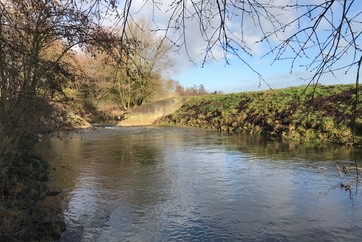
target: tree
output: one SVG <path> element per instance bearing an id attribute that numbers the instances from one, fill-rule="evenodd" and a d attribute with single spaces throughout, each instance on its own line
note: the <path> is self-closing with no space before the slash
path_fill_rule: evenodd
<path id="1" fill-rule="evenodd" d="M 200 84 L 198 88 L 198 95 L 204 95 L 208 94 L 208 91 L 206 90 L 204 85 L 202 84 Z"/>
<path id="2" fill-rule="evenodd" d="M 176 47 L 185 48 L 187 53 L 188 29 L 192 25 L 197 24 L 205 44 L 204 53 L 204 62 L 213 56 L 214 49 L 221 48 L 227 63 L 230 55 L 235 55 L 257 74 L 262 82 L 263 78 L 254 67 L 250 66 L 245 56 L 252 56 L 255 45 L 260 44 L 267 49 L 264 55 L 270 55 L 274 57 L 274 61 L 289 60 L 292 71 L 299 66 L 308 70 L 312 73 L 310 80 L 317 83 L 322 75 L 339 71 L 356 71 L 356 82 L 359 78 L 359 70 L 362 61 L 361 44 L 361 31 L 362 19 L 359 1 L 351 0 L 303 1 L 294 0 L 276 1 L 263 0 L 243 1 L 215 0 L 211 1 L 193 0 L 171 1 L 167 4 L 150 0 L 145 2 L 152 8 L 152 19 L 158 20 L 157 15 L 161 11 L 169 13 L 167 24 L 156 29 L 165 34 L 165 38 L 171 38 L 175 32 L 179 33 L 178 38 L 173 41 Z M 255 38 L 251 42 L 250 37 L 252 33 Z M 126 1 L 129 5 L 133 1 Z M 156 27 L 161 23 L 156 22 Z"/>
<path id="3" fill-rule="evenodd" d="M 37 133 L 45 124 L 49 125 L 55 120 L 56 124 L 65 122 L 64 116 L 59 114 L 55 104 L 63 94 L 62 89 L 77 79 L 76 65 L 72 58 L 77 49 L 95 46 L 100 49 L 108 48 L 115 40 L 101 25 L 99 16 L 100 10 L 100 1 L 93 2 L 68 0 L 62 1 L 38 0 L 9 0 L 0 2 L 0 194 L 1 200 L 0 215 L 9 208 L 13 211 L 17 206 L 19 210 L 25 210 L 26 215 L 20 212 L 0 226 L 0 241 L 20 240 L 38 240 L 38 237 L 27 237 L 27 229 L 34 221 L 29 217 L 34 210 L 34 206 L 42 193 L 42 183 L 46 178 L 46 162 L 36 158 L 33 152 L 34 141 Z M 108 4 L 110 12 L 114 5 Z M 14 190 L 15 185 L 21 188 Z M 29 198 L 25 201 L 19 198 Z"/>
<path id="4" fill-rule="evenodd" d="M 289 61 L 291 73 L 299 67 L 310 72 L 310 77 L 305 78 L 310 81 L 307 86 L 318 84 L 322 76 L 329 74 L 354 72 L 356 85 L 354 103 L 355 114 L 354 123 L 356 123 L 360 89 L 360 72 L 362 61 L 362 13 L 360 0 L 324 0 L 319 1 L 307 0 L 303 1 L 297 0 L 243 0 L 239 1 L 229 0 L 214 0 L 210 1 L 198 0 L 191 0 L 169 1 L 168 3 L 151 0 L 146 0 L 142 7 L 148 4 L 152 9 L 152 19 L 157 20 L 157 15 L 162 11 L 168 13 L 168 20 L 165 26 L 159 26 L 156 21 L 156 29 L 164 33 L 166 39 L 171 38 L 176 32 L 180 34 L 172 41 L 177 48 L 184 48 L 188 56 L 188 28 L 196 22 L 200 33 L 205 43 L 203 64 L 210 58 L 214 56 L 214 50 L 221 49 L 225 60 L 228 64 L 229 55 L 236 56 L 258 76 L 260 82 L 265 82 L 262 75 L 248 63 L 246 56 L 252 56 L 255 45 L 259 44 L 267 48 L 264 56 L 272 56 L 273 61 Z M 253 32 L 254 41 L 250 41 L 250 28 Z M 130 7 L 133 0 L 126 0 L 126 5 Z M 357 185 L 359 175 L 357 167 L 357 161 L 355 161 L 357 176 Z"/>
<path id="5" fill-rule="evenodd" d="M 91 45 L 95 46 L 104 47 L 112 42 L 112 37 L 105 32 L 101 26 L 96 23 L 93 14 L 97 12 L 95 5 L 84 8 L 79 8 L 75 1 L 70 1 L 12 0 L 0 2 L 0 111 L 1 115 L 0 120 L 0 141 L 9 140 L 5 137 L 20 137 L 29 133 L 34 126 L 40 124 L 48 118 L 53 117 L 49 112 L 51 108 L 48 104 L 58 94 L 62 92 L 62 88 L 75 78 L 75 66 L 69 61 L 75 48 L 85 48 Z M 2 145 L 0 155 L 6 153 Z"/>
<path id="6" fill-rule="evenodd" d="M 331 0 L 315 1 L 283 0 L 279 1 L 269 0 L 245 0 L 241 1 L 227 0 L 215 0 L 211 1 L 197 0 L 186 0 L 162 2 L 145 0 L 141 10 L 147 6 L 151 8 L 151 17 L 155 23 L 154 30 L 164 34 L 164 39 L 170 39 L 174 46 L 179 49 L 183 48 L 193 62 L 188 50 L 189 28 L 196 25 L 204 43 L 203 54 L 203 65 L 209 59 L 214 57 L 215 52 L 222 51 L 224 59 L 227 63 L 231 55 L 235 56 L 254 72 L 259 79 L 259 83 L 264 82 L 268 84 L 258 70 L 249 64 L 246 56 L 253 56 L 254 46 L 260 46 L 264 53 L 264 57 L 272 57 L 272 63 L 279 61 L 288 61 L 291 73 L 298 68 L 311 72 L 305 79 L 309 81 L 307 87 L 311 85 L 316 86 L 323 75 L 339 73 L 346 74 L 350 72 L 354 73 L 356 86 L 354 104 L 356 112 L 359 101 L 360 85 L 360 72 L 362 60 L 362 13 L 359 0 Z M 158 14 L 167 13 L 167 20 L 165 25 L 160 24 Z M 127 0 L 125 5 L 131 10 L 132 0 Z"/>
<path id="7" fill-rule="evenodd" d="M 343 0 L 307 1 L 289 0 L 280 1 L 266 0 L 246 0 L 242 1 L 226 0 L 189 0 L 171 1 L 167 4 L 163 1 L 145 0 L 143 6 L 151 6 L 154 14 L 152 18 L 157 24 L 151 28 L 164 36 L 160 39 L 151 37 L 149 24 L 135 21 L 135 12 L 131 10 L 135 1 L 123 0 L 123 7 L 114 0 L 0 0 L 0 177 L 2 193 L 6 194 L 10 186 L 8 179 L 12 177 L 10 165 L 20 167 L 29 152 L 28 137 L 36 133 L 38 127 L 54 119 L 54 102 L 59 100 L 65 87 L 72 84 L 82 76 L 73 57 L 80 49 L 90 51 L 94 56 L 104 51 L 112 56 L 115 63 L 114 78 L 120 99 L 125 107 L 142 104 L 151 94 L 160 77 L 158 72 L 168 63 L 164 57 L 170 41 L 177 48 L 185 48 L 188 54 L 188 26 L 196 23 L 205 42 L 204 53 L 204 62 L 213 56 L 215 50 L 221 49 L 227 63 L 230 55 L 235 55 L 257 74 L 262 82 L 263 78 L 247 61 L 245 57 L 253 54 L 252 50 L 255 45 L 260 43 L 268 48 L 265 55 L 273 57 L 274 61 L 290 60 L 291 72 L 299 65 L 312 72 L 311 83 L 318 83 L 320 77 L 327 73 L 356 71 L 356 108 L 358 101 L 358 90 L 361 65 L 362 61 L 361 38 L 362 13 L 357 0 Z M 165 26 L 158 25 L 156 20 L 158 9 L 168 14 L 168 19 Z M 257 42 L 248 40 L 250 29 L 256 30 Z"/>
<path id="8" fill-rule="evenodd" d="M 346 73 L 354 71 L 356 84 L 354 105 L 355 111 L 354 123 L 356 123 L 360 89 L 360 72 L 362 60 L 362 12 L 359 0 L 330 0 L 316 1 L 308 0 L 304 1 L 294 0 L 277 1 L 271 0 L 244 0 L 240 1 L 226 0 L 215 0 L 211 1 L 195 0 L 190 1 L 182 0 L 180 1 L 172 1 L 168 6 L 169 20 L 165 28 L 159 28 L 160 31 L 164 31 L 166 38 L 173 30 L 180 31 L 179 43 L 174 42 L 177 47 L 184 47 L 187 54 L 187 27 L 191 21 L 197 22 L 201 35 L 205 41 L 204 56 L 204 61 L 213 56 L 213 52 L 218 46 L 223 52 L 224 58 L 227 63 L 229 54 L 236 56 L 247 66 L 256 73 L 259 78 L 259 82 L 264 81 L 263 76 L 246 61 L 245 55 L 252 55 L 253 45 L 260 44 L 268 47 L 264 56 L 272 56 L 275 61 L 287 60 L 290 64 L 290 72 L 294 71 L 297 66 L 311 72 L 308 85 L 317 85 L 322 77 L 328 73 L 333 75 L 338 72 Z M 248 28 L 258 29 L 256 41 L 248 41 Z M 147 1 L 152 6 L 155 12 L 163 7 L 161 2 Z M 356 188 L 359 182 L 359 173 L 355 159 L 356 173 Z"/>
<path id="9" fill-rule="evenodd" d="M 141 19 L 140 21 L 128 23 L 126 31 L 118 34 L 124 35 L 125 41 L 124 46 L 117 46 L 112 50 L 111 55 L 113 60 L 110 64 L 113 70 L 114 86 L 112 91 L 117 97 L 121 106 L 125 110 L 139 106 L 146 101 L 150 99 L 157 90 L 159 91 L 164 83 L 161 76 L 162 72 L 168 69 L 172 64 L 168 56 L 170 45 L 159 37 L 150 31 L 150 26 L 148 21 Z"/>

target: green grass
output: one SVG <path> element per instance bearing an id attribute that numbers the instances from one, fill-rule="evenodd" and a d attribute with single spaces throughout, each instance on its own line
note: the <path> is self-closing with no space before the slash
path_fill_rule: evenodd
<path id="1" fill-rule="evenodd" d="M 353 131 L 355 126 L 357 134 L 362 134 L 361 128 L 362 106 L 360 101 L 356 106 L 355 85 L 343 85 L 323 86 L 319 85 L 315 87 L 295 87 L 276 90 L 253 92 L 247 92 L 234 94 L 212 95 L 192 98 L 176 112 L 161 119 L 158 123 L 208 128 L 233 133 L 244 133 L 265 135 L 276 138 L 282 138 L 302 142 L 328 142 L 344 144 L 353 144 Z M 357 135 L 355 142 L 361 143 L 361 137 Z M 357 125 L 354 124 L 355 114 L 357 118 Z M 361 88 L 358 93 L 362 93 Z"/>

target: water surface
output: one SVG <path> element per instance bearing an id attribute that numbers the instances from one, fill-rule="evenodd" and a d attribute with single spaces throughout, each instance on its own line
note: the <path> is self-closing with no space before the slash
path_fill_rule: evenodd
<path id="1" fill-rule="evenodd" d="M 63 191 L 59 197 L 60 215 L 64 217 L 67 224 L 67 230 L 62 236 L 61 241 L 359 241 L 362 237 L 362 219 L 361 192 L 352 189 L 352 199 L 347 191 L 340 189 L 339 184 L 350 182 L 354 175 L 348 175 L 341 179 L 336 164 L 341 167 L 352 163 L 354 154 L 348 148 L 327 146 L 320 147 L 268 141 L 258 137 L 228 135 L 206 130 L 183 128 L 159 127 L 141 127 L 136 128 L 103 128 L 68 134 L 59 139 L 54 137 L 41 142 L 40 148 L 45 157 L 50 160 L 53 170 L 50 185 L 53 189 Z M 361 153 L 355 154 L 359 160 Z"/>

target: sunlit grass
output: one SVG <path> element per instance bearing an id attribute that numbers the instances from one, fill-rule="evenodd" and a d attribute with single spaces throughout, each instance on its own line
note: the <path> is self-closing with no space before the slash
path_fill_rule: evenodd
<path id="1" fill-rule="evenodd" d="M 361 102 L 356 104 L 356 90 L 354 85 L 341 85 L 325 86 L 319 85 L 315 87 L 296 87 L 274 90 L 230 94 L 210 95 L 199 97 L 195 97 L 190 100 L 175 113 L 164 118 L 159 122 L 188 126 L 209 128 L 232 133 L 243 133 L 267 135 L 276 138 L 282 138 L 302 142 L 328 142 L 346 144 L 351 144 L 354 137 L 356 142 L 361 142 L 361 137 L 353 136 L 354 129 L 357 135 L 361 135 L 361 128 L 362 106 Z M 358 93 L 362 93 L 361 88 Z"/>

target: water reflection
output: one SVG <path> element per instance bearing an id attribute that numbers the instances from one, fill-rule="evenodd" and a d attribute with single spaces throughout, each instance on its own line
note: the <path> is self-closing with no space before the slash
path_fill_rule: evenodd
<path id="1" fill-rule="evenodd" d="M 125 128 L 103 129 L 65 136 L 62 140 L 50 139 L 40 147 L 55 168 L 51 184 L 54 188 L 63 190 L 62 206 L 68 229 L 62 237 L 63 241 L 209 241 L 250 240 L 254 241 L 325 240 L 355 240 L 362 236 L 362 228 L 358 220 L 361 216 L 360 194 L 354 198 L 353 207 L 348 196 L 343 190 L 330 188 L 341 180 L 335 166 L 336 161 L 342 162 L 352 161 L 353 153 L 346 148 L 328 146 L 317 147 L 267 141 L 258 137 L 225 135 L 206 130 L 159 127 L 146 128 Z M 323 173 L 318 167 L 324 166 Z"/>

